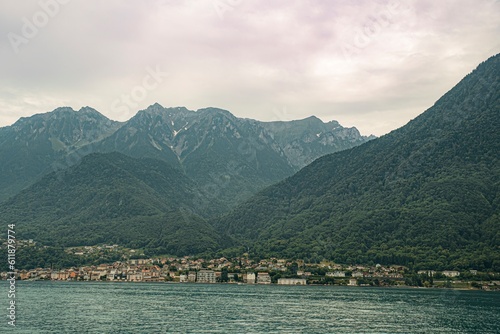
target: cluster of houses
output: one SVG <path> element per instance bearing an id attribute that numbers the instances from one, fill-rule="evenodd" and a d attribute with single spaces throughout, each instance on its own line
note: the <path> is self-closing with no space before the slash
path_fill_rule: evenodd
<path id="1" fill-rule="evenodd" d="M 232 259 L 222 258 L 208 260 L 186 256 L 181 258 L 171 257 L 167 258 L 133 259 L 128 258 L 144 256 L 139 250 L 126 249 L 118 245 L 102 245 L 67 248 L 66 252 L 79 256 L 96 256 L 114 253 L 121 256 L 123 260 L 108 264 L 60 269 L 39 268 L 28 270 L 18 270 L 15 274 L 18 280 L 99 281 L 154 282 L 205 283 L 216 283 L 221 282 L 255 284 L 267 284 L 276 283 L 282 285 L 328 284 L 361 285 L 378 279 L 379 284 L 388 284 L 392 283 L 405 284 L 405 275 L 411 274 L 405 266 L 383 266 L 378 264 L 374 266 L 349 265 L 341 265 L 326 261 L 318 264 L 312 264 L 299 260 L 290 260 L 273 258 L 256 261 L 250 259 L 246 256 Z M 422 270 L 417 273 L 434 277 L 458 278 L 462 274 L 458 271 L 446 271 L 438 272 L 430 270 Z M 20 240 L 18 246 L 30 247 L 36 244 L 33 240 Z M 0 273 L 0 278 L 4 279 L 12 275 L 6 273 Z M 471 270 L 469 274 L 476 275 L 477 270 Z"/>
<path id="2" fill-rule="evenodd" d="M 327 262 L 319 264 L 307 264 L 301 261 L 293 261 L 282 259 L 269 259 L 255 262 L 246 258 L 229 259 L 223 258 L 208 260 L 187 257 L 176 258 L 131 259 L 110 264 L 103 264 L 96 266 L 89 266 L 56 270 L 40 268 L 29 270 L 21 270 L 16 272 L 17 279 L 23 280 L 96 281 L 160 282 L 170 281 L 184 283 L 215 283 L 220 282 L 258 284 L 269 284 L 273 282 L 271 272 L 273 275 L 280 274 L 274 282 L 281 285 L 305 285 L 312 282 L 316 282 L 319 278 L 342 280 L 349 285 L 358 285 L 358 279 L 369 278 L 403 279 L 406 268 L 399 266 L 392 266 L 388 267 L 377 265 L 372 267 L 356 266 L 344 266 Z M 443 274 L 451 277 L 461 274 L 457 272 L 444 272 Z M 7 277 L 7 273 L 2 273 L 3 278 Z"/>
<path id="3" fill-rule="evenodd" d="M 15 273 L 16 279 L 23 280 L 43 280 L 66 281 L 110 281 L 145 282 L 155 282 L 176 281 L 182 283 L 214 283 L 221 282 L 222 271 L 217 271 L 204 269 L 196 271 L 190 271 L 186 273 L 181 273 L 168 270 L 168 268 L 162 268 L 157 265 L 141 265 L 137 266 L 128 264 L 124 266 L 115 264 L 111 265 L 104 265 L 88 267 L 72 268 L 60 270 L 53 270 L 40 268 L 29 270 L 22 270 Z M 228 282 L 234 283 L 239 282 L 251 284 L 271 284 L 271 275 L 267 272 L 250 272 L 246 273 L 228 273 Z M 283 279 L 277 284 L 298 284 L 305 285 L 307 279 Z M 12 276 L 5 273 L 0 273 L 3 279 Z"/>
<path id="4" fill-rule="evenodd" d="M 249 259 L 246 253 L 243 257 L 231 259 L 221 258 L 208 260 L 186 256 L 179 258 L 173 257 L 144 259 L 130 259 L 130 257 L 144 257 L 143 251 L 124 248 L 118 245 L 98 245 L 67 248 L 66 252 L 78 256 L 94 258 L 107 255 L 118 255 L 123 260 L 108 264 L 60 269 L 39 268 L 28 270 L 16 270 L 15 275 L 18 280 L 96 281 L 153 282 L 207 283 L 227 282 L 232 283 L 295 285 L 318 284 L 366 285 L 371 282 L 377 282 L 377 285 L 406 285 L 405 279 L 413 274 L 405 266 L 383 266 L 379 264 L 372 266 L 350 265 L 341 265 L 326 261 L 316 264 L 306 263 L 300 260 L 290 260 L 273 258 L 256 261 Z M 445 278 L 459 280 L 461 275 L 459 271 L 446 271 L 420 270 L 417 274 L 437 278 Z M 32 240 L 17 240 L 17 247 L 32 247 L 37 244 Z M 4 272 L 0 274 L 0 279 L 10 278 L 13 274 Z M 478 275 L 477 270 L 471 270 L 466 273 L 468 277 Z M 499 274 L 488 273 L 491 277 Z M 5 241 L 2 246 L 6 245 Z"/>
<path id="5" fill-rule="evenodd" d="M 222 271 L 218 271 L 206 269 L 202 269 L 195 265 L 191 267 L 186 266 L 185 268 L 193 269 L 186 272 L 177 270 L 173 271 L 171 266 L 162 266 L 154 264 L 152 260 L 131 260 L 124 262 L 116 262 L 110 265 L 104 264 L 97 266 L 84 267 L 55 270 L 40 268 L 29 270 L 20 270 L 15 273 L 16 279 L 23 280 L 43 280 L 66 281 L 104 281 L 151 282 L 157 282 L 174 281 L 182 283 L 214 283 L 221 282 Z M 271 275 L 267 272 L 241 272 L 239 273 L 227 273 L 227 282 L 234 283 L 239 282 L 251 284 L 271 284 Z M 305 285 L 307 279 L 283 279 L 278 284 L 298 284 Z M 3 279 L 12 276 L 7 273 L 0 273 Z"/>

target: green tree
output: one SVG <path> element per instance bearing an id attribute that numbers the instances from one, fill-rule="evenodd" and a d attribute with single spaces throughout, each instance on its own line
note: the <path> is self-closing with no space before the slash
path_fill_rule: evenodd
<path id="1" fill-rule="evenodd" d="M 227 282 L 229 281 L 228 270 L 227 268 L 223 268 L 221 274 L 221 282 Z"/>

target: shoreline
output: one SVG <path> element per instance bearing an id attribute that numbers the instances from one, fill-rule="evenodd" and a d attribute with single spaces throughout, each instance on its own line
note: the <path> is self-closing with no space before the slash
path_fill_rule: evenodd
<path id="1" fill-rule="evenodd" d="M 317 284 L 296 285 L 280 284 L 273 283 L 269 284 L 251 284 L 239 282 L 237 283 L 211 283 L 179 282 L 167 281 L 163 282 L 157 281 L 144 281 L 140 282 L 128 281 L 113 281 L 67 280 L 17 280 L 16 283 L 23 282 L 48 282 L 57 284 L 58 283 L 68 283 L 83 284 L 87 283 L 108 284 L 115 284 L 113 283 L 122 284 L 154 284 L 158 285 L 162 284 L 191 286 L 218 285 L 243 286 L 261 286 L 284 287 L 320 287 L 353 288 L 376 289 L 401 289 L 424 290 L 434 290 L 457 291 L 470 291 L 493 292 L 500 292 L 500 289 L 492 289 L 488 290 L 484 289 L 456 287 L 458 288 L 448 287 L 424 287 L 400 285 L 394 286 L 363 286 L 341 285 Z"/>

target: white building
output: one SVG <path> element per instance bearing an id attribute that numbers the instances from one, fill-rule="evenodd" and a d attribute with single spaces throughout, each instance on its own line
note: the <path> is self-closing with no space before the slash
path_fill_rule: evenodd
<path id="1" fill-rule="evenodd" d="M 248 284 L 255 284 L 256 280 L 256 276 L 255 273 L 251 272 L 252 273 L 247 273 L 246 275 L 246 279 L 244 281 Z"/>
<path id="2" fill-rule="evenodd" d="M 278 279 L 278 285 L 305 285 L 307 284 L 307 280 L 306 279 L 292 278 L 282 278 Z"/>
<path id="3" fill-rule="evenodd" d="M 443 271 L 442 274 L 447 277 L 456 277 L 460 275 L 460 272 L 456 271 Z"/>
<path id="4" fill-rule="evenodd" d="M 346 277 L 346 273 L 343 271 L 335 271 L 333 272 L 327 272 L 326 275 L 328 277 Z"/>
<path id="5" fill-rule="evenodd" d="M 142 280 L 142 272 L 128 272 L 127 275 L 127 281 L 134 282 L 141 282 Z M 91 279 L 92 281 L 92 278 Z"/>
<path id="6" fill-rule="evenodd" d="M 271 284 L 271 278 L 269 274 L 270 273 L 264 272 L 259 272 L 257 276 L 257 283 L 260 284 Z"/>
<path id="7" fill-rule="evenodd" d="M 107 280 L 109 281 L 113 281 L 117 279 L 118 274 L 122 274 L 117 271 L 119 270 L 113 269 L 111 270 L 110 270 L 108 275 L 107 276 Z"/>
<path id="8" fill-rule="evenodd" d="M 433 276 L 437 273 L 436 272 L 432 270 L 421 270 L 417 272 L 419 275 L 424 274 L 432 277 Z"/>
<path id="9" fill-rule="evenodd" d="M 352 277 L 357 277 L 361 278 L 365 276 L 364 275 L 363 272 L 357 271 L 352 273 Z"/>
<path id="10" fill-rule="evenodd" d="M 197 273 L 197 278 L 196 282 L 199 283 L 216 283 L 216 276 L 214 271 L 210 270 L 202 270 Z"/>
<path id="11" fill-rule="evenodd" d="M 196 276 L 197 278 L 196 272 L 192 271 L 191 270 L 188 274 L 188 282 L 192 283 L 196 282 Z"/>

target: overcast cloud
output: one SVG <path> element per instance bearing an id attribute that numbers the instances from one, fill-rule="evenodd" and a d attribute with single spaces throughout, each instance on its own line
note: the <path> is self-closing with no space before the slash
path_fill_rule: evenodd
<path id="1" fill-rule="evenodd" d="M 82 107 L 91 106 L 112 119 L 123 121 L 133 116 L 137 111 L 157 102 L 166 107 L 179 106 L 195 109 L 211 106 L 227 109 L 237 116 L 265 120 L 290 120 L 315 115 L 326 121 L 335 119 L 345 126 L 357 126 L 362 133 L 381 135 L 403 125 L 425 110 L 481 62 L 500 51 L 500 0 L 443 0 L 437 1 L 369 0 L 301 0 L 158 0 L 154 1 L 116 0 L 40 0 L 3 0 L 0 5 L 0 126 L 10 125 L 20 117 L 53 110 L 60 106 Z M 26 21 L 34 25 L 36 32 L 26 27 Z"/>

